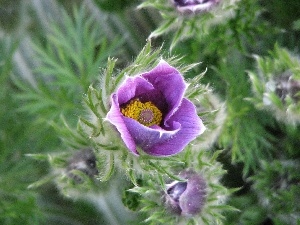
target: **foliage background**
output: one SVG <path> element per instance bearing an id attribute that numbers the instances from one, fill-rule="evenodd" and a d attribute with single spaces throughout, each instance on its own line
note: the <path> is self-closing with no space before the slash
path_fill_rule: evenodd
<path id="1" fill-rule="evenodd" d="M 122 224 L 125 218 L 129 220 L 136 219 L 137 215 L 126 210 L 122 205 L 121 198 L 122 190 L 111 182 L 104 195 L 88 201 L 80 197 L 75 200 L 62 196 L 56 186 L 50 182 L 36 188 L 27 188 L 30 184 L 46 176 L 51 169 L 46 161 L 35 160 L 26 155 L 37 153 L 58 153 L 72 147 L 77 150 L 86 143 L 75 142 L 66 144 L 64 140 L 71 140 L 67 127 L 62 126 L 64 122 L 75 128 L 79 116 L 85 113 L 82 100 L 90 84 L 98 82 L 99 68 L 104 68 L 108 57 L 118 58 L 117 67 L 121 69 L 128 65 L 144 46 L 149 35 L 160 24 L 160 13 L 154 9 L 136 10 L 137 0 L 124 1 L 92 0 L 26 0 L 0 0 L 0 7 L 0 203 L 0 224 Z M 253 98 L 251 83 L 247 71 L 257 72 L 257 66 L 253 55 L 267 56 L 276 44 L 287 49 L 295 55 L 299 55 L 300 45 L 300 3 L 296 0 L 287 2 L 282 0 L 240 0 L 235 16 L 226 23 L 216 26 L 205 35 L 201 35 L 182 41 L 172 50 L 174 54 L 185 56 L 181 63 L 203 62 L 199 67 L 190 72 L 190 77 L 208 68 L 207 72 L 201 81 L 205 84 L 209 84 L 226 104 L 228 115 L 220 136 L 211 151 L 225 149 L 219 159 L 227 171 L 222 181 L 226 187 L 242 188 L 229 199 L 230 204 L 239 209 L 240 213 L 226 214 L 227 224 L 300 224 L 299 194 L 299 183 L 300 130 L 298 124 L 290 124 L 277 120 L 275 115 L 270 111 L 257 109 L 252 102 L 247 100 Z M 172 33 L 153 39 L 153 46 L 162 46 L 167 52 L 171 39 Z"/>

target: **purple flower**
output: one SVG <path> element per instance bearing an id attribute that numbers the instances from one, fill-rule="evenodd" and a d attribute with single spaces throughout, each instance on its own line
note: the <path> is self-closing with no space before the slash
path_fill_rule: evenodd
<path id="1" fill-rule="evenodd" d="M 173 183 L 169 184 L 165 194 L 165 203 L 167 207 L 174 213 L 184 216 L 193 215 L 197 214 L 201 211 L 204 206 L 206 200 L 207 190 L 206 191 L 207 186 L 205 180 L 198 174 L 191 170 L 183 171 L 180 175 L 180 177 L 185 179 L 188 181 L 184 182 L 174 181 Z"/>
<path id="2" fill-rule="evenodd" d="M 183 150 L 185 146 L 203 132 L 205 128 L 201 120 L 197 115 L 195 105 L 183 97 L 187 86 L 178 70 L 177 70 L 162 59 L 155 68 L 148 72 L 146 72 L 134 77 L 127 77 L 123 83 L 111 97 L 111 108 L 108 113 L 106 119 L 116 127 L 120 134 L 125 144 L 132 153 L 138 155 L 137 147 L 139 147 L 148 154 L 156 156 L 167 156 L 176 154 Z"/>
<path id="3" fill-rule="evenodd" d="M 180 13 L 186 14 L 204 12 L 209 11 L 209 10 L 220 2 L 220 0 L 171 0 L 171 1 L 176 8 Z"/>

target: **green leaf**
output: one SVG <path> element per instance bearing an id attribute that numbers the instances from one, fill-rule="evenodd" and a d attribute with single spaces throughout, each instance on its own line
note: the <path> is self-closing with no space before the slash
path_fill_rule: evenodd
<path id="1" fill-rule="evenodd" d="M 163 22 L 159 27 L 150 34 L 149 39 L 159 36 L 171 29 L 171 26 L 174 25 L 176 18 L 170 18 L 164 21 Z"/>

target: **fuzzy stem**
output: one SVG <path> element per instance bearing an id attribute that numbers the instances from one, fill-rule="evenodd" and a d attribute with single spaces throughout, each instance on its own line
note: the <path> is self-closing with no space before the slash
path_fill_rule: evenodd
<path id="1" fill-rule="evenodd" d="M 97 200 L 95 202 L 97 205 L 101 210 L 105 216 L 106 220 L 110 223 L 107 224 L 121 225 L 122 224 L 118 219 L 113 213 L 107 202 L 106 198 L 103 196 L 102 196 Z"/>

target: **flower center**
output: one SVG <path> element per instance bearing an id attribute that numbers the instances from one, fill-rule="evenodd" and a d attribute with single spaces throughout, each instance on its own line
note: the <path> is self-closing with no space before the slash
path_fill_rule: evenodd
<path id="1" fill-rule="evenodd" d="M 130 102 L 130 103 L 123 108 L 121 110 L 122 114 L 127 117 L 131 118 L 148 127 L 154 125 L 159 125 L 161 122 L 162 118 L 162 114 L 160 110 L 151 102 L 150 101 L 143 103 L 138 100 L 139 99 L 135 99 L 131 101 Z"/>

